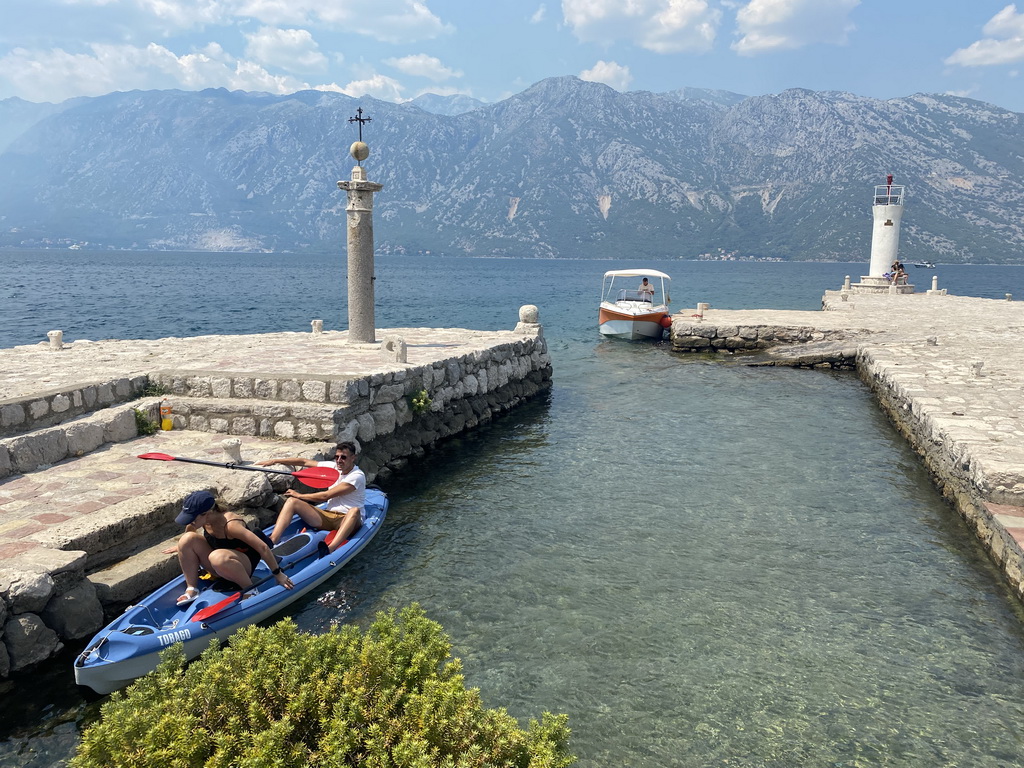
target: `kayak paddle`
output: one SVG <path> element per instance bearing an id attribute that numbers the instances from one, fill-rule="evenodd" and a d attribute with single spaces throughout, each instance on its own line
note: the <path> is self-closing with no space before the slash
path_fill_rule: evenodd
<path id="1" fill-rule="evenodd" d="M 274 573 L 254 582 L 244 590 L 236 592 L 215 604 L 211 605 L 196 612 L 190 620 L 192 622 L 202 622 L 212 617 L 243 599 L 244 595 L 275 577 Z M 282 570 L 293 568 L 296 564 L 312 557 L 323 557 L 329 555 L 327 546 L 338 532 L 333 530 L 322 543 L 321 541 L 316 550 L 294 561 L 281 566 Z"/>
<path id="2" fill-rule="evenodd" d="M 311 488 L 327 489 L 338 481 L 340 474 L 338 470 L 332 467 L 308 467 L 295 471 L 278 470 L 254 466 L 177 457 L 162 453 L 147 453 L 137 456 L 141 459 L 169 461 L 177 461 L 215 466 L 231 469 L 237 469 L 276 474 L 286 474 L 295 477 Z"/>

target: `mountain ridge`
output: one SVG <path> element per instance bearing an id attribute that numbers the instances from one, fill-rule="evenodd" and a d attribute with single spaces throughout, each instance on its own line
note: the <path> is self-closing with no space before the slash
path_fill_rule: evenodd
<path id="1" fill-rule="evenodd" d="M 345 198 L 334 185 L 354 164 L 345 152 L 356 136 L 347 119 L 360 105 L 374 120 L 363 129 L 372 154 L 365 164 L 370 179 L 385 185 L 375 200 L 375 236 L 379 251 L 537 257 L 695 258 L 725 251 L 744 258 L 865 261 L 870 248 L 872 188 L 891 172 L 908 191 L 900 253 L 908 260 L 1011 264 L 1024 249 L 1024 156 L 1024 116 L 962 97 L 922 94 L 881 101 L 838 91 L 817 92 L 796 88 L 759 97 L 689 88 L 666 93 L 626 92 L 566 75 L 541 81 L 499 103 L 477 105 L 443 96 L 406 106 L 311 90 L 286 96 L 230 91 L 132 91 L 40 107 L 40 118 L 32 123 L 30 102 L 0 101 L 0 124 L 15 126 L 0 135 L 0 247 L 75 246 L 183 250 L 320 251 L 343 247 Z M 19 123 L 2 119 L 17 111 Z"/>

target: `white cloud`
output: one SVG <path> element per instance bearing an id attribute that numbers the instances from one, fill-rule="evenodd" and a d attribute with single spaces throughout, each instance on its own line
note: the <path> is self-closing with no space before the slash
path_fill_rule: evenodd
<path id="1" fill-rule="evenodd" d="M 751 0 L 737 11 L 736 24 L 740 39 L 730 47 L 741 55 L 752 55 L 779 50 L 795 49 L 816 43 L 845 44 L 849 33 L 856 28 L 847 18 L 861 0 Z"/>
<path id="2" fill-rule="evenodd" d="M 986 23 L 982 30 L 986 37 L 973 43 L 965 48 L 959 49 L 944 60 L 946 64 L 965 66 L 986 66 L 1008 64 L 1024 60 L 1024 14 L 1017 13 L 1016 6 L 1012 4 L 1005 7 Z"/>
<path id="3" fill-rule="evenodd" d="M 530 24 L 537 24 L 543 21 L 546 15 L 546 6 L 542 3 L 535 12 L 531 16 L 529 20 Z"/>
<path id="4" fill-rule="evenodd" d="M 362 80 L 353 81 L 342 87 L 333 86 L 316 86 L 321 90 L 336 90 L 352 97 L 369 96 L 383 100 L 399 103 L 407 101 L 401 94 L 402 88 L 401 84 L 392 78 L 379 74 L 375 74 Z"/>
<path id="5" fill-rule="evenodd" d="M 398 58 L 383 59 L 385 63 L 408 75 L 427 78 L 435 82 L 441 82 L 449 79 L 463 77 L 463 72 L 451 69 L 443 65 L 439 59 L 425 54 L 417 54 Z"/>
<path id="6" fill-rule="evenodd" d="M 608 43 L 624 39 L 648 50 L 660 53 L 709 50 L 714 40 L 721 17 L 721 11 L 709 7 L 707 0 L 627 0 L 562 0 L 562 8 L 565 21 L 581 41 Z"/>
<path id="7" fill-rule="evenodd" d="M 268 26 L 326 26 L 332 29 L 366 36 L 389 43 L 405 43 L 437 37 L 454 31 L 453 26 L 445 23 L 428 8 L 427 0 L 59 0 L 70 5 L 119 6 L 140 11 L 161 27 L 165 32 L 203 27 L 216 24 L 223 25 L 253 20 Z"/>
<path id="8" fill-rule="evenodd" d="M 628 66 L 622 66 L 615 62 L 607 62 L 600 60 L 591 69 L 582 71 L 579 76 L 582 80 L 603 83 L 619 91 L 625 91 L 633 79 Z"/>
<path id="9" fill-rule="evenodd" d="M 179 56 L 163 46 L 152 43 L 145 47 L 91 44 L 91 54 L 72 54 L 60 49 L 42 51 L 17 48 L 0 58 L 0 77 L 5 79 L 26 99 L 58 102 L 76 96 L 97 96 L 116 90 L 167 88 L 201 89 L 208 87 L 224 87 L 234 90 L 255 90 L 283 94 L 308 88 L 307 84 L 292 77 L 271 75 L 257 63 L 233 59 L 216 44 L 209 45 L 201 51 Z"/>
<path id="10" fill-rule="evenodd" d="M 302 29 L 280 29 L 272 27 L 263 27 L 255 33 L 246 36 L 247 41 L 246 52 L 247 57 L 263 64 L 281 68 L 291 72 L 307 72 L 324 71 L 327 66 L 327 58 L 320 52 L 317 44 L 309 31 Z"/>
<path id="11" fill-rule="evenodd" d="M 452 26 L 443 22 L 431 11 L 423 0 L 229 0 L 236 7 L 235 16 L 253 18 L 267 24 L 308 25 L 322 23 L 339 30 L 368 36 L 378 40 L 398 44 L 433 38 L 455 31 Z"/>

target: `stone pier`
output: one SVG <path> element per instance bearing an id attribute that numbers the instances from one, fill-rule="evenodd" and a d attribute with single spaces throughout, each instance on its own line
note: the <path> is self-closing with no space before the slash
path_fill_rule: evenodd
<path id="1" fill-rule="evenodd" d="M 67 645 L 87 638 L 127 604 L 175 576 L 177 560 L 165 552 L 181 531 L 172 521 L 186 494 L 198 489 L 216 490 L 226 503 L 264 526 L 272 519 L 290 477 L 169 461 L 142 461 L 137 455 L 155 453 L 229 463 L 249 463 L 283 455 L 330 456 L 334 441 L 355 440 L 361 447 L 360 464 L 370 481 L 382 481 L 440 441 L 486 422 L 550 387 L 551 363 L 535 307 L 523 307 L 516 330 L 491 332 L 456 329 L 397 328 L 379 331 L 382 344 L 348 344 L 347 332 L 314 332 L 140 340 L 49 342 L 0 350 L 0 619 L 0 677 L 29 668 Z M 149 431 L 160 423 L 160 406 L 170 407 L 171 431 Z"/>
<path id="2" fill-rule="evenodd" d="M 823 298 L 823 311 L 729 310 L 685 310 L 672 317 L 671 344 L 676 352 L 739 355 L 750 364 L 853 369 L 874 392 L 882 408 L 923 459 L 938 487 L 960 513 L 1002 570 L 1018 597 L 1024 600 L 1024 336 L 1024 302 L 952 296 L 934 288 L 926 294 L 898 295 L 828 291 Z"/>

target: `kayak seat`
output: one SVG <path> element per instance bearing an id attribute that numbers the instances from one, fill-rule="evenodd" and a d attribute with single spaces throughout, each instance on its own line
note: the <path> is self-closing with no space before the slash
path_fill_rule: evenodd
<path id="1" fill-rule="evenodd" d="M 272 550 L 275 557 L 279 559 L 297 552 L 308 544 L 311 538 L 310 533 L 302 533 L 294 536 L 279 544 Z"/>

